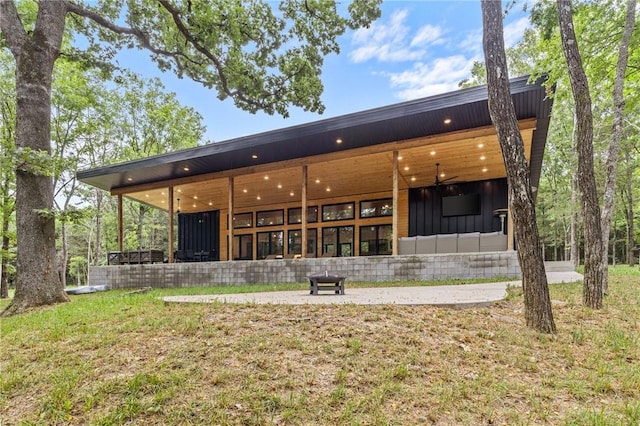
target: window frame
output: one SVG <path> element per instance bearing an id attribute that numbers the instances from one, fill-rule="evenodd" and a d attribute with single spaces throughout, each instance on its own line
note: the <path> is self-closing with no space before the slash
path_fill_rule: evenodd
<path id="1" fill-rule="evenodd" d="M 263 259 L 270 255 L 284 255 L 284 230 L 280 229 L 281 230 L 274 230 L 259 232 L 256 233 L 256 257 L 259 259 Z M 265 234 L 269 235 L 268 242 L 268 253 L 265 254 L 260 252 L 260 235 Z M 282 238 L 282 246 L 278 247 L 278 244 L 273 244 L 272 234 L 277 234 L 280 233 Z M 278 250 L 279 247 L 282 250 Z"/>
<path id="2" fill-rule="evenodd" d="M 325 247 L 328 245 L 325 241 L 325 230 L 332 229 L 336 229 L 336 240 L 332 245 L 331 251 L 335 254 L 331 257 L 346 257 L 355 256 L 355 232 L 356 230 L 354 225 L 346 225 L 344 226 L 330 226 L 322 228 L 322 236 L 321 255 L 323 256 L 330 251 L 325 251 Z M 341 231 L 351 229 L 351 241 L 342 241 L 340 237 Z M 343 256 L 343 250 L 345 246 L 349 246 L 350 254 Z"/>
<path id="3" fill-rule="evenodd" d="M 307 228 L 307 253 L 308 257 L 311 253 L 314 257 L 317 250 L 317 228 Z M 300 254 L 302 252 L 292 251 L 292 246 L 291 241 L 292 241 L 291 233 L 296 232 L 302 233 L 302 228 L 298 228 L 292 229 L 287 230 L 287 254 Z M 310 251 L 309 246 L 311 240 L 315 241 L 314 250 Z M 314 237 L 311 239 L 309 238 L 309 234 L 314 234 Z M 302 244 L 300 240 L 300 248 Z M 303 237 L 300 234 L 300 239 Z M 293 247 L 295 247 L 294 243 Z"/>
<path id="4" fill-rule="evenodd" d="M 295 207 L 287 209 L 287 224 L 294 225 L 301 224 L 301 219 L 302 207 Z M 318 223 L 318 206 L 307 206 L 307 224 L 312 223 Z M 300 217 L 300 221 L 292 221 L 292 211 L 297 211 L 295 210 L 299 211 Z M 309 213 L 312 209 L 315 214 L 315 219 L 313 220 L 310 219 L 311 215 Z"/>
<path id="5" fill-rule="evenodd" d="M 329 222 L 349 220 L 355 220 L 355 202 L 351 201 L 352 202 L 339 203 L 323 205 L 322 208 L 322 222 Z M 345 209 L 341 211 L 346 211 L 351 210 L 351 216 L 349 217 L 325 219 L 325 208 L 335 207 L 337 206 L 345 206 Z M 352 207 L 349 210 L 348 206 Z"/>
<path id="6" fill-rule="evenodd" d="M 392 234 L 392 224 L 376 224 L 374 225 L 363 225 L 359 226 L 359 233 L 358 237 L 359 247 L 359 256 L 370 256 L 393 255 L 393 238 L 385 239 L 381 239 L 380 236 L 381 228 L 385 227 L 390 229 Z M 365 242 L 362 237 L 363 229 L 367 228 L 375 228 L 375 243 L 373 253 L 370 247 L 367 251 L 367 254 L 363 254 L 362 245 Z M 381 241 L 388 241 L 388 251 L 383 253 L 380 252 Z M 367 243 L 372 240 L 367 240 L 366 239 Z"/>
<path id="7" fill-rule="evenodd" d="M 233 216 L 233 229 L 244 229 L 253 228 L 254 221 L 253 212 L 244 212 L 240 213 L 234 213 Z M 248 216 L 250 217 L 249 224 L 248 226 L 237 226 L 236 224 L 238 220 L 238 219 L 243 216 Z"/>
<path id="8" fill-rule="evenodd" d="M 361 219 L 365 219 L 382 217 L 386 217 L 393 216 L 393 198 L 379 198 L 381 199 L 366 200 L 362 200 L 359 204 L 359 216 Z M 390 205 L 390 214 L 375 214 L 368 216 L 363 215 L 363 203 L 374 203 L 376 202 L 389 202 L 386 204 Z M 377 211 L 377 208 L 374 210 Z"/>
<path id="9" fill-rule="evenodd" d="M 234 242 L 233 248 L 235 252 L 236 248 L 239 253 L 239 257 L 235 257 L 235 253 L 232 254 L 233 260 L 253 260 L 253 233 L 249 234 L 233 234 Z M 247 257 L 242 257 L 242 240 L 247 238 L 251 240 L 251 249 Z"/>
<path id="10" fill-rule="evenodd" d="M 284 225 L 284 209 L 276 209 L 272 210 L 256 211 L 256 221 L 255 226 L 256 228 L 265 227 L 276 226 L 280 226 Z M 275 213 L 280 215 L 274 217 L 280 220 L 273 223 L 267 224 L 263 224 L 259 223 L 260 219 L 260 215 L 268 214 L 269 213 Z"/>

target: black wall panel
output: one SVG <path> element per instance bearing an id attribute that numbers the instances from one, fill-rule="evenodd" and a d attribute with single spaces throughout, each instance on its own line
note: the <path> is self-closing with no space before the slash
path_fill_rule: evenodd
<path id="1" fill-rule="evenodd" d="M 489 232 L 501 230 L 500 218 L 493 214 L 494 210 L 507 208 L 508 191 L 506 178 L 498 179 L 428 187 L 424 188 L 409 189 L 409 236 L 473 232 Z M 461 195 L 480 194 L 480 215 L 473 215 L 443 217 L 441 209 L 441 197 Z"/>
<path id="2" fill-rule="evenodd" d="M 197 213 L 184 213 L 178 214 L 178 250 L 182 251 L 205 252 L 209 252 L 209 260 L 219 260 L 219 211 L 209 211 Z"/>

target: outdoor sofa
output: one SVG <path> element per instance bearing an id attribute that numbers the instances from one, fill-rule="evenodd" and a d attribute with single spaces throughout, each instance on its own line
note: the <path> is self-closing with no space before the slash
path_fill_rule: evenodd
<path id="1" fill-rule="evenodd" d="M 441 234 L 425 236 L 403 237 L 398 240 L 398 251 L 399 255 L 418 254 L 462 253 L 471 252 L 482 252 L 507 251 L 507 236 L 499 231 L 486 233 L 475 232 L 467 233 Z"/>

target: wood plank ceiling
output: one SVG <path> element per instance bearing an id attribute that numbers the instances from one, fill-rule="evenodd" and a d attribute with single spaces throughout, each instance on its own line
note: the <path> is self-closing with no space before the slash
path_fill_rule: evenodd
<path id="1" fill-rule="evenodd" d="M 234 176 L 234 210 L 239 211 L 289 203 L 301 203 L 302 177 L 302 165 L 308 165 L 308 200 L 320 200 L 360 194 L 387 192 L 392 191 L 392 166 L 393 150 L 399 150 L 399 190 L 432 186 L 436 180 L 436 163 L 439 164 L 440 179 L 451 179 L 449 183 L 474 181 L 506 177 L 505 168 L 494 128 L 490 126 L 482 128 L 444 134 L 423 138 L 401 141 L 253 167 L 172 180 L 114 192 L 123 194 L 127 197 L 163 210 L 167 210 L 169 186 L 174 185 L 174 209 L 187 213 L 215 210 L 226 210 L 228 206 L 228 176 Z M 520 121 L 527 159 L 530 160 L 533 133 L 536 125 L 535 118 Z"/>

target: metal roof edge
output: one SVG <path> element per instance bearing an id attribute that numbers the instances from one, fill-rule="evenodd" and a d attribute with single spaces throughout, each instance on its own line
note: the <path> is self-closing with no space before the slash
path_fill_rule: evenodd
<path id="1" fill-rule="evenodd" d="M 486 100 L 488 97 L 486 85 L 481 85 L 389 105 L 282 128 L 185 149 L 115 164 L 82 170 L 77 172 L 78 179 L 84 181 L 107 174 L 115 174 L 167 163 L 172 163 L 244 149 L 261 146 L 295 137 L 309 135 L 387 120 L 409 115 L 449 108 Z M 524 76 L 510 79 L 511 95 L 533 90 L 541 90 L 543 77 L 538 79 L 529 85 L 530 76 Z"/>

